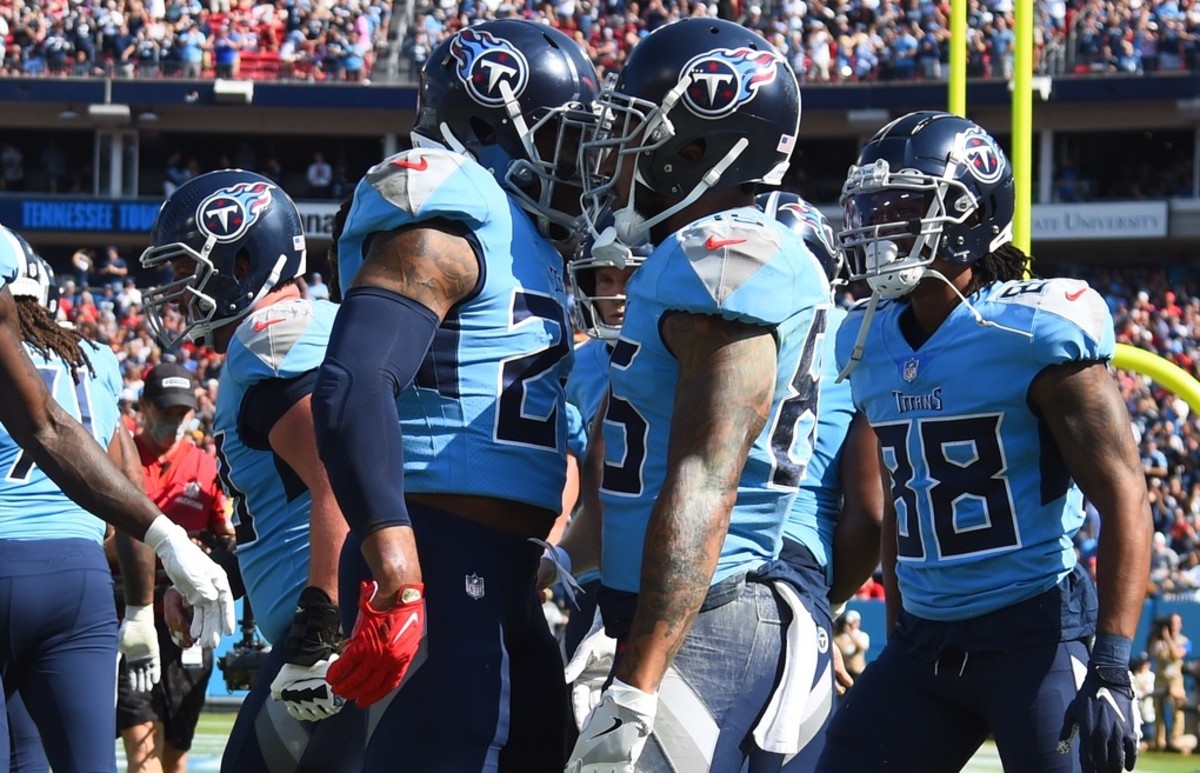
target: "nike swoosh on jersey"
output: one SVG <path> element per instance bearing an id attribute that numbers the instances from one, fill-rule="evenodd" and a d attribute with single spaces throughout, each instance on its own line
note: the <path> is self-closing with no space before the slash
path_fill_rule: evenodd
<path id="1" fill-rule="evenodd" d="M 713 235 L 709 235 L 705 242 L 705 248 L 710 251 L 714 251 L 723 247 L 731 246 L 737 244 L 743 243 L 747 240 L 743 238 L 718 239 Z"/>
<path id="2" fill-rule="evenodd" d="M 1078 290 L 1074 292 L 1065 292 L 1065 296 L 1068 301 L 1075 301 L 1079 298 L 1086 292 L 1087 288 L 1086 287 Z"/>
<path id="3" fill-rule="evenodd" d="M 417 622 L 419 618 L 417 613 L 413 612 L 392 639 L 391 644 L 395 644 L 411 625 Z"/>
<path id="4" fill-rule="evenodd" d="M 592 736 L 589 740 L 593 740 L 616 731 L 624 724 L 624 720 L 617 717 L 613 717 L 613 725 L 603 731 Z"/>
<path id="5" fill-rule="evenodd" d="M 268 320 L 258 321 L 253 324 L 253 328 L 254 332 L 261 332 L 273 325 L 285 321 L 285 318 L 277 318 Z"/>
<path id="6" fill-rule="evenodd" d="M 427 170 L 429 165 L 427 158 L 421 157 L 418 161 L 414 162 L 406 159 L 398 159 L 391 162 L 393 166 L 408 169 L 419 172 Z"/>

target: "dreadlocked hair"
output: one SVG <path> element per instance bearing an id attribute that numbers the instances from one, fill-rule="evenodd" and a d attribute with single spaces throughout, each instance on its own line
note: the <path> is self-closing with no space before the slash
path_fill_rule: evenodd
<path id="1" fill-rule="evenodd" d="M 16 299 L 21 334 L 24 342 L 29 344 L 40 355 L 48 359 L 58 355 L 69 367 L 75 384 L 80 384 L 80 369 L 86 368 L 90 376 L 95 377 L 95 371 L 83 345 L 84 342 L 93 345 L 77 331 L 60 326 L 51 317 L 47 310 L 41 306 L 35 298 L 20 297 Z"/>
<path id="2" fill-rule="evenodd" d="M 970 295 L 995 282 L 1018 280 L 1025 278 L 1030 258 L 1019 248 L 1010 242 L 996 249 L 972 265 L 972 278 L 965 294 Z"/>

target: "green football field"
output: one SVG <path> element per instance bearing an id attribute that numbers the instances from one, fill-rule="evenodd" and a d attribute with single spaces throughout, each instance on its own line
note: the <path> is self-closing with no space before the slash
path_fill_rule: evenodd
<path id="1" fill-rule="evenodd" d="M 220 756 L 233 723 L 234 713 L 229 711 L 205 712 L 200 718 L 189 764 L 189 771 L 200 773 L 219 770 Z M 1200 773 L 1200 755 L 1182 756 L 1177 754 L 1143 753 L 1140 757 L 1136 770 L 1142 773 Z M 965 769 L 966 773 L 1001 773 L 1003 769 L 994 746 L 989 741 Z M 119 770 L 125 771 L 123 754 L 118 753 Z"/>

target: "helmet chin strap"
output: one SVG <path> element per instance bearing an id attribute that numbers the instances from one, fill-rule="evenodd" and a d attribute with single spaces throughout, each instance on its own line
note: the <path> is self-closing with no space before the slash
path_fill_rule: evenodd
<path id="1" fill-rule="evenodd" d="M 209 338 L 217 330 L 231 324 L 238 322 L 248 316 L 279 282 L 288 258 L 286 254 L 280 254 L 273 267 L 272 271 L 251 302 L 239 313 L 233 316 L 214 321 L 208 320 L 188 332 L 189 340 L 199 343 L 202 339 Z M 300 274 L 304 273 L 306 260 L 302 258 L 300 270 Z"/>
<path id="2" fill-rule="evenodd" d="M 719 162 L 712 167 L 683 199 L 654 216 L 645 220 L 636 209 L 636 185 L 643 180 L 639 172 L 635 174 L 635 184 L 631 186 L 629 203 L 624 207 L 614 211 L 614 219 L 622 238 L 631 243 L 645 241 L 652 228 L 693 203 L 718 182 L 726 170 L 732 166 L 749 145 L 749 140 L 744 137 L 736 142 Z M 626 224 L 624 229 L 638 228 L 638 231 L 622 230 L 622 224 Z"/>
<path id="3" fill-rule="evenodd" d="M 971 313 L 977 324 L 984 327 L 990 327 L 999 330 L 1023 336 L 1032 339 L 1034 335 L 1030 332 L 1009 327 L 984 318 L 980 312 L 976 309 L 959 289 L 946 277 L 940 272 L 931 268 L 927 268 L 923 276 L 943 281 L 954 293 Z"/>
<path id="4" fill-rule="evenodd" d="M 919 281 L 929 278 L 939 280 L 948 286 L 970 312 L 975 322 L 983 327 L 989 327 L 1033 339 L 1031 332 L 1006 326 L 985 318 L 956 286 L 940 272 L 925 266 Z M 877 291 L 873 291 L 871 295 L 849 359 L 845 367 L 839 372 L 835 383 L 840 383 L 848 377 L 862 359 L 865 347 L 865 339 L 879 300 L 883 296 Z"/>

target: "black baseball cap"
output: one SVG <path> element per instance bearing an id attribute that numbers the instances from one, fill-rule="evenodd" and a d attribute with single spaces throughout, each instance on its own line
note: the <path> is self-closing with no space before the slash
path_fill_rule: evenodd
<path id="1" fill-rule="evenodd" d="M 183 406 L 196 411 L 198 406 L 195 394 L 196 382 L 192 373 L 186 368 L 175 363 L 165 362 L 155 367 L 145 378 L 142 397 L 160 410 L 176 406 Z"/>

